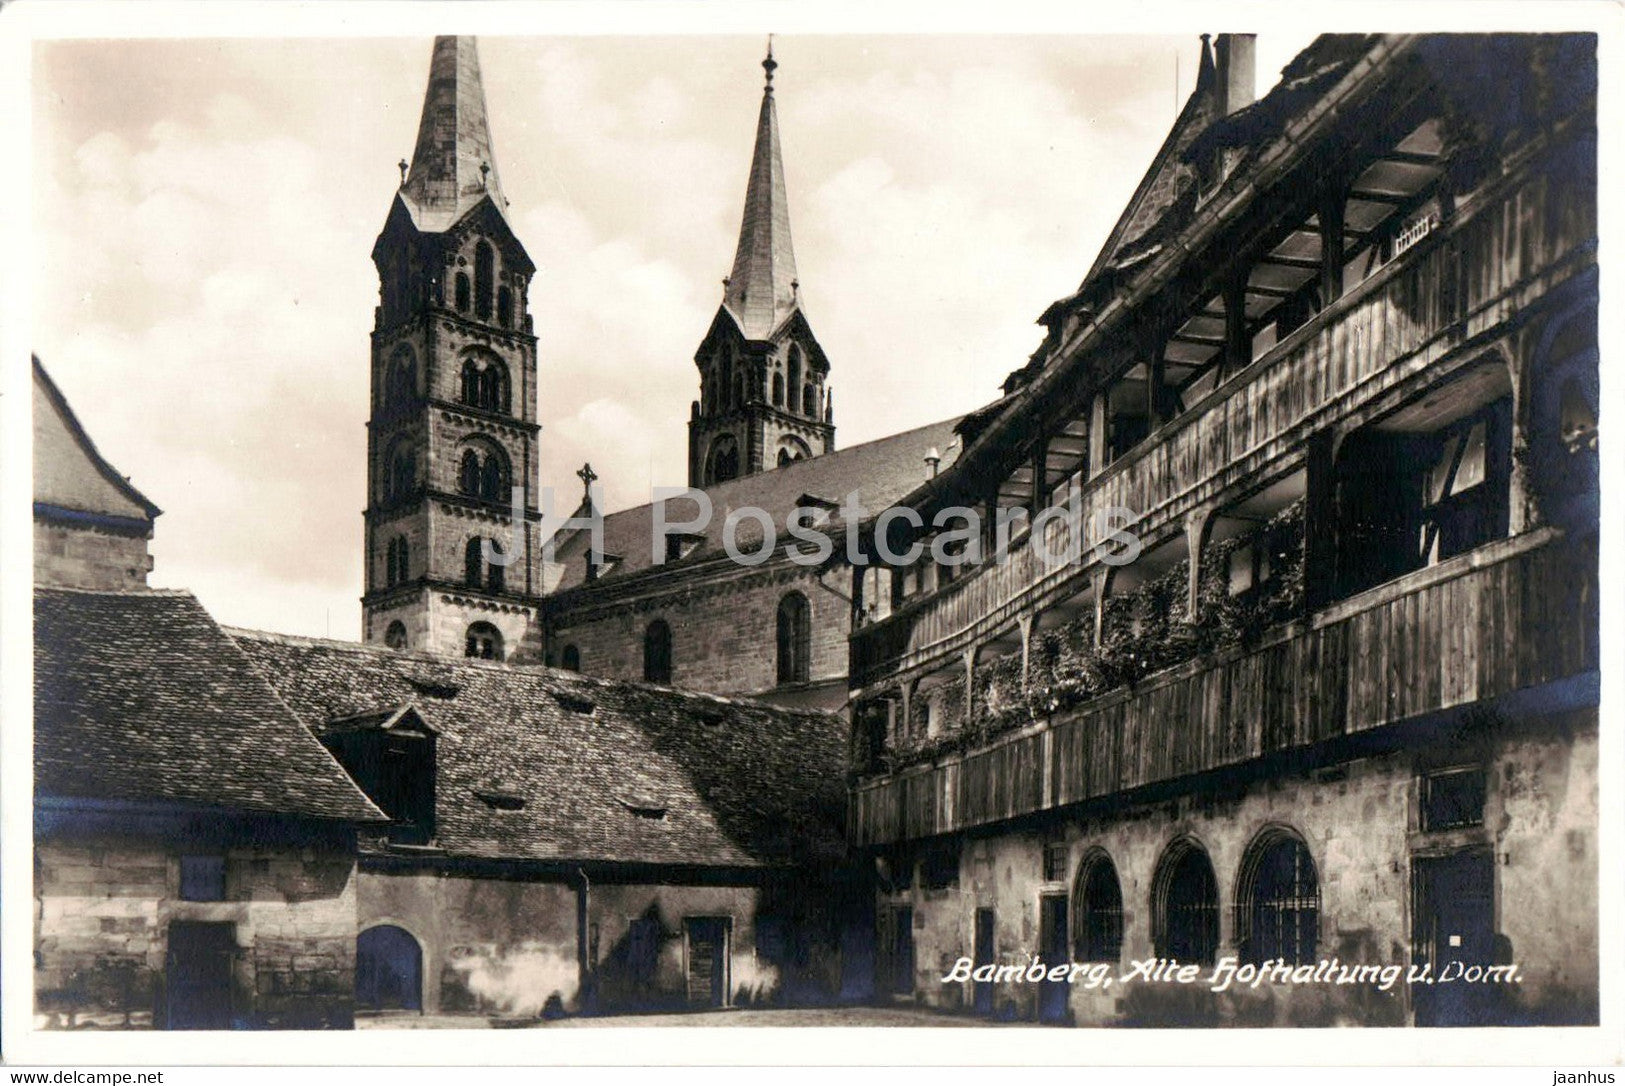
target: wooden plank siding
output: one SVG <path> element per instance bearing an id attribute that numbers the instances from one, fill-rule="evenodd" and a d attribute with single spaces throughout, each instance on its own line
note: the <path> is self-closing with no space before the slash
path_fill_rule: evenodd
<path id="1" fill-rule="evenodd" d="M 1419 388 L 1483 348 L 1501 328 L 1565 280 L 1595 263 L 1595 200 L 1585 181 L 1531 168 L 1464 202 L 1455 219 L 1379 271 L 1083 486 L 1083 530 L 1108 508 L 1129 508 L 1141 517 L 1133 528 L 1143 540 L 1160 539 L 1178 529 L 1186 513 L 1238 493 L 1255 480 L 1301 456 L 1308 435 L 1344 420 L 1399 388 Z M 1005 562 L 966 572 L 950 586 L 852 634 L 850 682 L 857 690 L 888 676 L 927 668 L 986 639 L 1017 617 L 1078 592 L 1095 563 L 1086 548 L 1081 560 L 1049 569 L 1023 544 Z M 1060 551 L 1067 525 L 1051 523 L 1051 551 Z M 1361 662 L 1380 669 L 1385 658 Z"/>
<path id="2" fill-rule="evenodd" d="M 1276 632 L 1266 645 L 1180 666 L 1051 719 L 1042 726 L 942 762 L 855 786 L 852 828 L 854 844 L 875 845 L 974 827 L 1242 763 L 1597 670 L 1597 570 L 1594 552 L 1568 543 L 1552 528 L 1495 543 L 1381 586 Z M 1047 743 L 1051 764 L 1041 761 Z"/>

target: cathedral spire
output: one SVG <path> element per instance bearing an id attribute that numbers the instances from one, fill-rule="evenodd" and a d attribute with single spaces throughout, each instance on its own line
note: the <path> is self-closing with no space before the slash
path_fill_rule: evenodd
<path id="1" fill-rule="evenodd" d="M 488 194 L 499 211 L 505 209 L 488 122 L 475 38 L 467 36 L 442 36 L 435 39 L 428 82 L 415 149 L 400 191 L 422 230 L 444 230 Z"/>
<path id="2" fill-rule="evenodd" d="M 725 305 L 738 322 L 746 339 L 766 339 L 798 305 L 798 289 L 772 80 L 778 64 L 773 58 L 770 38 L 767 54 L 762 63 L 766 76 L 738 246 L 724 296 Z"/>

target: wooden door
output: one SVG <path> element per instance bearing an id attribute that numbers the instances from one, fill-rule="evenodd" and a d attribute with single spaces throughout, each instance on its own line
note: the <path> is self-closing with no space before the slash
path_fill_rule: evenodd
<path id="1" fill-rule="evenodd" d="M 1040 897 L 1040 957 L 1046 967 L 1068 963 L 1070 959 L 1068 947 L 1068 897 L 1064 893 Z M 1052 981 L 1047 978 L 1039 985 L 1039 1017 L 1041 1022 L 1059 1022 L 1067 1020 L 1069 985 L 1065 980 Z"/>
<path id="2" fill-rule="evenodd" d="M 1438 981 L 1467 967 L 1494 965 L 1494 861 L 1490 851 L 1476 851 L 1445 857 L 1414 860 L 1413 881 L 1415 908 L 1413 957 L 1431 963 L 1434 983 L 1411 985 L 1417 1026 L 1476 1026 L 1497 1024 L 1494 984 L 1469 984 L 1458 978 L 1447 984 Z"/>
<path id="3" fill-rule="evenodd" d="M 229 1029 L 232 1025 L 232 967 L 235 947 L 234 924 L 174 920 L 169 926 L 165 974 L 167 999 L 166 1027 L 173 1030 L 206 1030 Z"/>
<path id="4" fill-rule="evenodd" d="M 977 908 L 975 915 L 975 925 L 973 955 L 973 962 L 976 967 L 993 964 L 995 960 L 995 937 L 996 915 L 993 908 Z M 973 989 L 973 1009 L 976 1014 L 992 1016 L 994 1008 L 994 984 L 990 981 L 975 981 Z"/>
<path id="5" fill-rule="evenodd" d="M 692 917 L 685 920 L 687 951 L 687 1001 L 689 1006 L 699 1008 L 719 1008 L 727 1005 L 730 920 L 725 917 Z"/>

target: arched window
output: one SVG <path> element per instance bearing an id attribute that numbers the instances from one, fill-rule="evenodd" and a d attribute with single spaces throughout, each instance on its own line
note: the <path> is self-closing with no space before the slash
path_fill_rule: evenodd
<path id="1" fill-rule="evenodd" d="M 819 416 L 818 399 L 813 385 L 809 383 L 803 386 L 802 402 L 805 413 L 815 419 Z"/>
<path id="2" fill-rule="evenodd" d="M 415 362 L 409 349 L 403 348 L 391 359 L 385 380 L 384 407 L 391 409 L 392 414 L 397 413 L 411 404 L 416 399 L 416 379 Z"/>
<path id="3" fill-rule="evenodd" d="M 374 1010 L 421 1010 L 422 974 L 422 951 L 416 939 L 402 928 L 392 925 L 378 925 L 361 932 L 357 938 L 355 976 L 355 1002 L 358 1007 Z"/>
<path id="4" fill-rule="evenodd" d="M 486 573 L 486 588 L 493 593 L 502 593 L 505 589 L 505 565 L 494 560 L 488 563 Z M 494 539 L 490 541 L 493 559 L 503 558 L 503 552 L 500 544 Z"/>
<path id="5" fill-rule="evenodd" d="M 465 272 L 457 272 L 455 280 L 455 307 L 460 312 L 467 312 L 470 305 L 470 280 Z"/>
<path id="6" fill-rule="evenodd" d="M 391 449 L 386 462 L 386 475 L 384 485 L 386 503 L 393 504 L 409 499 L 416 489 L 416 452 L 404 441 L 398 441 Z"/>
<path id="7" fill-rule="evenodd" d="M 490 452 L 486 456 L 481 469 L 480 496 L 487 501 L 498 502 L 508 498 L 508 492 L 506 465 L 498 453 Z"/>
<path id="8" fill-rule="evenodd" d="M 777 372 L 773 375 L 772 386 L 772 402 L 775 407 L 783 407 L 785 391 L 784 378 L 782 374 Z"/>
<path id="9" fill-rule="evenodd" d="M 720 406 L 721 410 L 727 410 L 734 406 L 731 396 L 734 384 L 734 368 L 731 356 L 724 356 L 720 368 L 719 392 Z"/>
<path id="10" fill-rule="evenodd" d="M 577 645 L 573 643 L 564 646 L 561 655 L 561 667 L 566 670 L 577 672 L 581 670 L 580 652 Z"/>
<path id="11" fill-rule="evenodd" d="M 811 620 L 809 604 L 805 596 L 798 592 L 790 592 L 781 598 L 777 612 L 777 679 L 780 684 L 808 682 L 810 677 Z"/>
<path id="12" fill-rule="evenodd" d="M 802 384 L 803 364 L 803 357 L 799 346 L 792 344 L 788 355 L 788 393 L 789 397 L 788 410 L 793 413 L 798 412 L 800 408 L 799 398 Z"/>
<path id="13" fill-rule="evenodd" d="M 513 322 L 513 308 L 512 293 L 508 287 L 500 287 L 497 293 L 497 315 L 499 324 L 504 328 L 511 327 Z"/>
<path id="14" fill-rule="evenodd" d="M 473 588 L 481 587 L 483 567 L 482 542 L 481 538 L 477 536 L 469 539 L 465 545 L 465 561 L 464 582 L 466 586 Z"/>
<path id="15" fill-rule="evenodd" d="M 459 478 L 459 490 L 462 494 L 470 496 L 478 496 L 480 484 L 480 459 L 478 453 L 473 449 L 465 449 L 460 459 Z"/>
<path id="16" fill-rule="evenodd" d="M 390 540 L 387 546 L 386 571 L 386 583 L 389 588 L 404 583 L 409 579 L 410 558 L 408 541 L 405 537 L 398 535 Z"/>
<path id="17" fill-rule="evenodd" d="M 509 383 L 506 368 L 498 359 L 475 355 L 465 360 L 461 373 L 461 401 L 467 405 L 492 412 L 507 413 L 509 409 Z"/>
<path id="18" fill-rule="evenodd" d="M 398 620 L 390 623 L 386 631 L 384 641 L 387 647 L 394 650 L 404 650 L 408 644 L 408 639 L 406 629 L 403 623 Z"/>
<path id="19" fill-rule="evenodd" d="M 487 320 L 491 319 L 494 284 L 494 252 L 489 243 L 482 240 L 476 244 L 474 260 L 475 274 L 474 295 L 475 313 L 478 318 Z"/>
<path id="20" fill-rule="evenodd" d="M 1156 955 L 1187 963 L 1213 964 L 1218 946 L 1218 904 L 1216 880 L 1206 851 L 1194 839 L 1182 838 L 1168 847 L 1158 865 L 1152 884 L 1153 942 Z"/>
<path id="21" fill-rule="evenodd" d="M 785 448 L 781 448 L 777 455 L 777 464 L 782 467 L 792 462 L 792 459 L 789 450 Z"/>
<path id="22" fill-rule="evenodd" d="M 491 624 L 483 621 L 471 624 L 467 629 L 465 639 L 465 656 L 472 658 L 499 660 L 503 659 L 503 641 L 501 633 Z"/>
<path id="23" fill-rule="evenodd" d="M 672 681 L 672 632 L 667 622 L 657 618 L 646 627 L 644 639 L 644 679 L 649 682 L 667 684 Z"/>
<path id="24" fill-rule="evenodd" d="M 1113 862 L 1103 850 L 1096 849 L 1086 856 L 1079 870 L 1074 896 L 1074 958 L 1081 962 L 1118 962 L 1121 956 L 1123 933 L 1122 900 L 1120 882 Z"/>
<path id="25" fill-rule="evenodd" d="M 1269 827 L 1258 836 L 1245 854 L 1238 876 L 1236 902 L 1237 936 L 1242 961 L 1256 964 L 1273 958 L 1299 965 L 1315 961 L 1318 930 L 1319 902 L 1318 878 L 1313 860 L 1302 838 L 1284 827 Z"/>
<path id="26" fill-rule="evenodd" d="M 709 455 L 710 466 L 707 475 L 710 483 L 718 483 L 728 481 L 738 477 L 740 468 L 738 445 L 733 435 L 723 434 L 713 441 Z"/>
<path id="27" fill-rule="evenodd" d="M 499 449 L 481 443 L 465 448 L 459 460 L 458 487 L 460 494 L 490 502 L 506 502 L 509 498 L 509 470 L 505 456 Z"/>

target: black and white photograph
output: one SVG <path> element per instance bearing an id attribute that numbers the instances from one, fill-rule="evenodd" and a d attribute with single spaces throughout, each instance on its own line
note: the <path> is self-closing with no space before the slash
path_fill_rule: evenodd
<path id="1" fill-rule="evenodd" d="M 1605 1066 L 1619 1061 L 1619 734 L 1609 728 L 1619 518 L 1603 446 L 1607 228 L 1617 233 L 1615 6 L 1431 6 L 1431 22 L 1389 8 L 1165 6 L 1094 28 L 1082 9 L 815 14 L 787 5 L 286 5 L 117 5 L 19 5 L 0 11 L 19 94 L 4 345 L 4 1060 L 45 1068 L 116 1064 L 1203 1062 L 1207 1037 L 1254 1062 L 1525 1062 Z"/>

